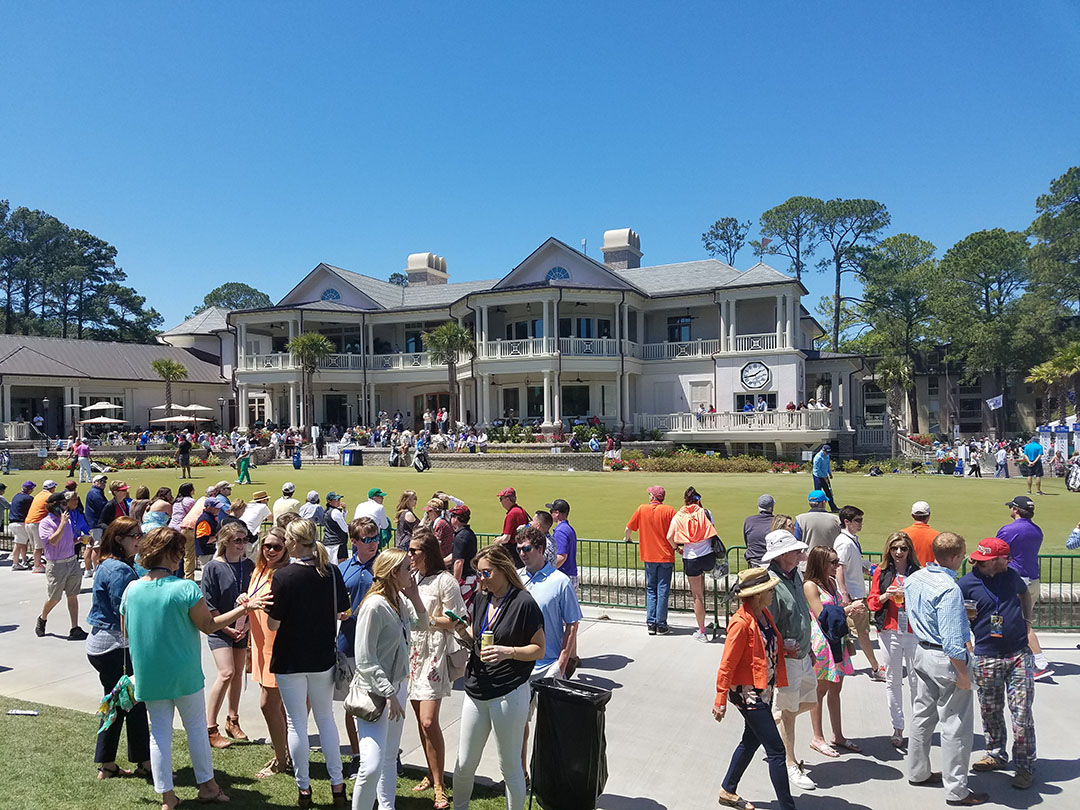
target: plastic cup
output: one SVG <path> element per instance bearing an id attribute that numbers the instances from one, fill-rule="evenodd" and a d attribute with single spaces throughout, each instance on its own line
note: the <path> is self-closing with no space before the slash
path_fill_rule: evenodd
<path id="1" fill-rule="evenodd" d="M 969 621 L 973 621 L 977 615 L 977 602 L 974 600 L 965 600 L 964 603 L 965 608 Z"/>
<path id="2" fill-rule="evenodd" d="M 895 603 L 899 608 L 903 608 L 905 604 L 905 597 L 903 591 L 903 582 L 904 578 L 902 575 L 898 575 L 895 581 L 895 585 L 902 590 L 899 595 L 894 599 Z"/>

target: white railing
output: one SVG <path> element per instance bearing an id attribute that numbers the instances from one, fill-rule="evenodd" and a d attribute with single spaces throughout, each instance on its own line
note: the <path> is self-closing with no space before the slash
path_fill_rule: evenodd
<path id="1" fill-rule="evenodd" d="M 0 424 L 0 439 L 7 441 L 22 441 L 31 439 L 30 422 L 9 422 Z"/>
<path id="2" fill-rule="evenodd" d="M 811 431 L 832 429 L 833 413 L 829 411 L 784 411 L 758 412 L 720 412 L 709 414 L 684 413 L 662 414 L 638 414 L 638 430 L 687 433 L 734 432 L 755 430 L 768 431 Z"/>
<path id="3" fill-rule="evenodd" d="M 351 354 L 332 354 L 328 355 L 321 360 L 319 365 L 320 370 L 363 370 L 363 355 L 350 353 Z"/>
<path id="4" fill-rule="evenodd" d="M 299 367 L 290 353 L 274 353 L 272 354 L 248 355 L 243 356 L 243 367 L 245 371 L 293 369 Z"/>
<path id="5" fill-rule="evenodd" d="M 889 444 L 888 433 L 885 428 L 865 427 L 859 427 L 857 431 L 857 444 L 862 447 L 887 447 Z"/>
<path id="6" fill-rule="evenodd" d="M 623 348 L 623 354 L 628 357 L 633 357 L 637 358 L 641 357 L 641 351 L 643 347 L 638 343 L 627 340 L 622 340 Z"/>
<path id="7" fill-rule="evenodd" d="M 554 354 L 556 341 L 552 338 L 532 338 L 530 339 L 498 340 L 484 342 L 484 357 L 488 359 L 500 359 L 525 357 Z"/>
<path id="8" fill-rule="evenodd" d="M 642 344 L 642 360 L 670 360 L 674 359 L 707 357 L 719 351 L 719 339 L 707 340 L 698 339 L 694 341 L 684 342 L 671 342 Z"/>
<path id="9" fill-rule="evenodd" d="M 618 340 L 602 338 L 559 338 L 559 350 L 563 355 L 574 356 L 618 357 Z"/>
<path id="10" fill-rule="evenodd" d="M 906 457 L 918 458 L 924 460 L 930 460 L 934 458 L 934 450 L 912 440 L 902 433 L 898 433 L 898 447 L 902 455 Z"/>
<path id="11" fill-rule="evenodd" d="M 417 353 L 402 353 L 375 355 L 370 358 L 369 368 L 373 370 L 416 369 L 425 369 L 433 367 L 428 353 L 424 352 Z"/>
<path id="12" fill-rule="evenodd" d="M 777 348 L 777 337 L 775 333 L 768 333 L 764 334 L 735 335 L 735 352 L 744 352 L 768 350 Z"/>

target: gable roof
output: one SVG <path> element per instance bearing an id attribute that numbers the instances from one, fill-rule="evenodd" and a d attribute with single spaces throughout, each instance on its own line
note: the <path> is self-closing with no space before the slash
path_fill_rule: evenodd
<path id="1" fill-rule="evenodd" d="M 160 333 L 159 337 L 186 335 L 211 334 L 218 331 L 228 330 L 227 317 L 230 311 L 224 307 L 212 306 L 192 316 L 176 326 L 164 332 Z"/>
<path id="2" fill-rule="evenodd" d="M 531 263 L 533 259 L 546 249 L 552 247 L 570 252 L 576 258 L 589 264 L 596 271 L 612 280 L 614 289 L 633 289 L 638 292 L 644 293 L 645 291 L 610 267 L 578 251 L 555 237 L 549 237 L 493 286 L 489 289 L 513 289 L 518 286 L 512 283 L 512 277 L 527 265 Z M 593 288 L 593 285 L 583 284 L 568 281 L 543 279 L 543 281 L 530 282 L 528 286 L 540 286 Z"/>
<path id="3" fill-rule="evenodd" d="M 164 344 L 130 344 L 113 342 L 16 335 L 0 335 L 0 375 L 41 376 L 95 379 L 113 381 L 162 381 L 150 364 L 157 359 L 172 359 L 183 364 L 188 372 L 185 383 L 224 383 L 218 364 L 204 360 L 187 351 Z"/>

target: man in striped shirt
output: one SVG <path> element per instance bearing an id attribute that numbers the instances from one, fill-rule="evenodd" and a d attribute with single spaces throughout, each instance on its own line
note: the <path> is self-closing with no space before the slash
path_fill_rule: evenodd
<path id="1" fill-rule="evenodd" d="M 970 628 L 962 593 L 956 581 L 957 571 L 961 567 L 966 551 L 964 538 L 952 532 L 942 532 L 933 541 L 934 560 L 905 579 L 904 591 L 910 628 L 919 641 L 914 658 L 916 685 L 907 764 L 910 784 L 919 785 L 944 784 L 947 804 L 954 806 L 974 806 L 988 801 L 988 794 L 969 790 L 967 780 L 973 737 L 973 693 L 968 665 L 969 657 Z M 931 772 L 930 751 L 933 733 L 940 721 L 942 772 Z"/>

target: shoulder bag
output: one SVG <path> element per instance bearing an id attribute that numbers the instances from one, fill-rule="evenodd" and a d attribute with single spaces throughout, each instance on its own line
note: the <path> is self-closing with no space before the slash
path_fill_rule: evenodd
<path id="1" fill-rule="evenodd" d="M 336 597 L 336 578 L 332 569 L 328 574 L 332 582 L 332 616 L 334 629 L 335 660 L 333 676 L 334 687 L 333 700 L 338 701 L 345 700 L 349 693 L 355 672 L 355 667 L 343 651 L 337 648 L 337 638 L 340 628 L 337 620 Z"/>

